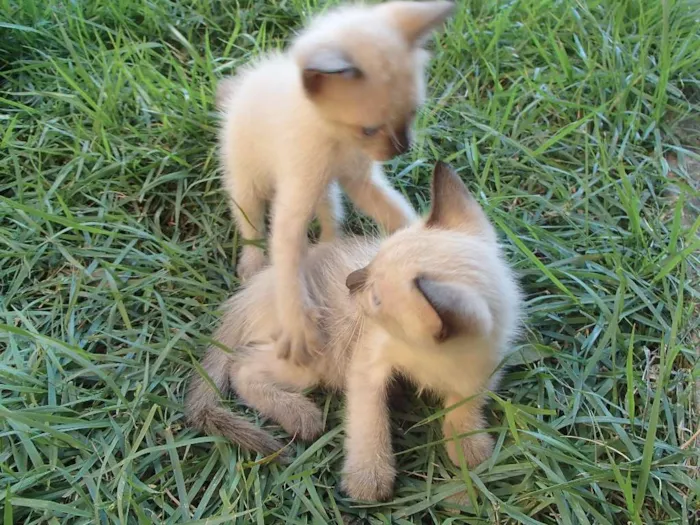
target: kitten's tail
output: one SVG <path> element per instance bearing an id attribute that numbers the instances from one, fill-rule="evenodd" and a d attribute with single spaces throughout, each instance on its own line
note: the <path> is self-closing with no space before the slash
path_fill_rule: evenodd
<path id="1" fill-rule="evenodd" d="M 202 363 L 203 368 L 215 388 L 200 374 L 195 374 L 191 383 L 188 393 L 186 403 L 187 420 L 194 427 L 206 433 L 222 436 L 246 449 L 267 456 L 277 453 L 283 448 L 282 444 L 265 431 L 243 418 L 234 414 L 221 405 L 219 392 L 224 396 L 230 389 L 231 362 L 229 356 L 221 349 L 214 347 L 210 347 Z"/>

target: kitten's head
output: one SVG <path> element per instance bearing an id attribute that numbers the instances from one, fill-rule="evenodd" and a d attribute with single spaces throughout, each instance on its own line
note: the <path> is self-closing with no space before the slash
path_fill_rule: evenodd
<path id="1" fill-rule="evenodd" d="M 395 1 L 372 6 L 350 6 L 334 10 L 314 20 L 293 44 L 292 52 L 300 68 L 304 90 L 327 121 L 334 125 L 342 140 L 352 142 L 374 160 L 387 160 L 408 150 L 411 142 L 411 128 L 414 117 L 425 96 L 424 69 L 429 55 L 421 46 L 427 37 L 440 26 L 453 10 L 453 2 L 441 1 L 421 2 Z"/>
<path id="2" fill-rule="evenodd" d="M 495 232 L 480 206 L 454 171 L 447 164 L 437 163 L 433 175 L 431 212 L 425 220 L 398 232 L 383 242 L 374 260 L 368 266 L 349 274 L 346 282 L 351 294 L 355 296 L 367 316 L 381 325 L 392 335 L 410 344 L 430 348 L 456 341 L 463 337 L 486 338 L 503 343 L 512 337 L 517 327 L 520 304 L 519 289 L 500 251 Z"/>

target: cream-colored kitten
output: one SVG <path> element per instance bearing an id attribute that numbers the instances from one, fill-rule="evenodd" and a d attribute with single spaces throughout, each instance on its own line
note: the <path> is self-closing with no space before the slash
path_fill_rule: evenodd
<path id="1" fill-rule="evenodd" d="M 346 453 L 343 484 L 350 497 L 367 501 L 390 497 L 395 475 L 386 392 L 393 374 L 400 374 L 414 381 L 419 388 L 436 392 L 448 407 L 473 397 L 447 413 L 442 427 L 447 438 L 448 456 L 457 464 L 461 453 L 470 467 L 490 456 L 494 440 L 486 433 L 474 432 L 484 428 L 482 391 L 496 387 L 499 373 L 494 373 L 517 329 L 521 304 L 520 290 L 502 255 L 493 228 L 458 176 L 445 164 L 437 164 L 433 177 L 432 208 L 428 217 L 382 241 L 359 238 L 318 245 L 311 250 L 303 268 L 312 298 L 320 305 L 320 324 L 330 342 L 314 361 L 303 367 L 275 356 L 273 339 L 281 324 L 272 307 L 278 292 L 277 276 L 270 268 L 258 274 L 225 305 L 225 315 L 215 339 L 232 350 L 228 353 L 213 345 L 207 353 L 202 366 L 222 395 L 233 389 L 244 402 L 278 423 L 290 434 L 306 441 L 316 438 L 323 430 L 322 412 L 301 391 L 319 385 L 344 391 L 347 399 Z M 268 455 L 283 447 L 265 431 L 220 406 L 220 394 L 200 376 L 194 377 L 187 400 L 188 420 L 203 431 L 225 436 L 246 448 Z"/>
<path id="2" fill-rule="evenodd" d="M 454 6 L 449 2 L 391 2 L 379 5 L 341 7 L 317 18 L 302 32 L 286 53 L 269 55 L 254 66 L 221 83 L 216 97 L 223 114 L 220 144 L 225 186 L 230 194 L 232 210 L 242 237 L 247 241 L 262 239 L 265 234 L 265 204 L 273 200 L 270 251 L 279 288 L 276 303 L 280 326 L 277 348 L 282 357 L 291 354 L 299 362 L 324 344 L 316 322 L 317 306 L 311 301 L 299 269 L 307 243 L 307 227 L 315 212 L 321 222 L 321 240 L 332 240 L 342 215 L 339 186 L 343 187 L 355 204 L 391 232 L 412 222 L 416 215 L 404 197 L 390 186 L 377 162 L 407 151 L 410 141 L 410 128 L 416 110 L 424 99 L 424 68 L 428 54 L 419 45 L 448 16 Z M 262 248 L 249 243 L 242 248 L 237 271 L 243 279 L 249 278 L 266 263 Z"/>

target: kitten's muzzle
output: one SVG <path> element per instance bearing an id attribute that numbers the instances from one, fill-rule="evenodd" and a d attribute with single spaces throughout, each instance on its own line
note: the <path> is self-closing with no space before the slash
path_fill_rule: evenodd
<path id="1" fill-rule="evenodd" d="M 406 128 L 402 129 L 394 132 L 390 138 L 389 137 L 390 143 L 391 158 L 402 154 L 408 151 L 411 146 L 411 142 L 409 130 Z"/>

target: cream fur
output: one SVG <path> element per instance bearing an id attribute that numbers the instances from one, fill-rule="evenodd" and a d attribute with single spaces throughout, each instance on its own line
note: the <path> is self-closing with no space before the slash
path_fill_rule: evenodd
<path id="1" fill-rule="evenodd" d="M 521 300 L 518 285 L 502 256 L 492 226 L 456 174 L 448 167 L 439 163 L 434 174 L 431 216 L 392 235 L 382 242 L 368 238 L 353 238 L 314 246 L 302 268 L 312 299 L 319 305 L 319 324 L 328 342 L 315 360 L 303 366 L 276 356 L 273 341 L 282 324 L 272 308 L 279 292 L 278 275 L 270 268 L 259 273 L 225 305 L 223 322 L 215 338 L 231 350 L 230 355 L 217 347 L 210 348 L 202 365 L 222 394 L 232 388 L 244 402 L 278 423 L 290 434 L 306 440 L 317 438 L 323 427 L 321 412 L 301 391 L 319 385 L 345 392 L 347 400 L 346 449 L 343 486 L 351 497 L 368 501 L 390 497 L 395 473 L 390 434 L 387 388 L 393 375 L 400 374 L 412 380 L 422 390 L 437 392 L 448 407 L 474 395 L 474 399 L 451 410 L 445 418 L 443 428 L 447 438 L 484 429 L 482 392 L 497 385 L 499 377 L 494 372 L 518 329 Z M 200 376 L 194 378 L 187 402 L 189 420 L 198 428 L 225 436 L 250 449 L 270 455 L 282 446 L 263 430 L 221 408 L 218 394 Z M 447 452 L 456 464 L 462 454 L 470 467 L 489 457 L 494 443 L 488 433 L 476 433 L 447 442 Z"/>
<path id="2" fill-rule="evenodd" d="M 276 346 L 280 356 L 292 355 L 299 363 L 323 345 L 323 335 L 314 322 L 319 314 L 300 276 L 300 265 L 305 255 L 308 222 L 317 214 L 321 224 L 321 241 L 333 240 L 343 215 L 339 186 L 343 187 L 352 201 L 390 233 L 417 219 L 406 199 L 388 183 L 377 161 L 388 159 L 408 149 L 413 115 L 424 99 L 424 68 L 427 54 L 420 47 L 421 40 L 445 20 L 453 6 L 448 2 L 391 2 L 375 6 L 354 6 L 337 9 L 314 19 L 285 53 L 269 55 L 233 78 L 222 81 L 216 97 L 224 118 L 219 139 L 225 186 L 230 195 L 232 211 L 244 241 L 264 239 L 266 203 L 272 201 L 271 240 L 269 247 L 279 288 L 275 302 L 281 331 Z M 249 243 L 242 248 L 237 271 L 245 281 L 267 262 L 262 249 Z"/>

